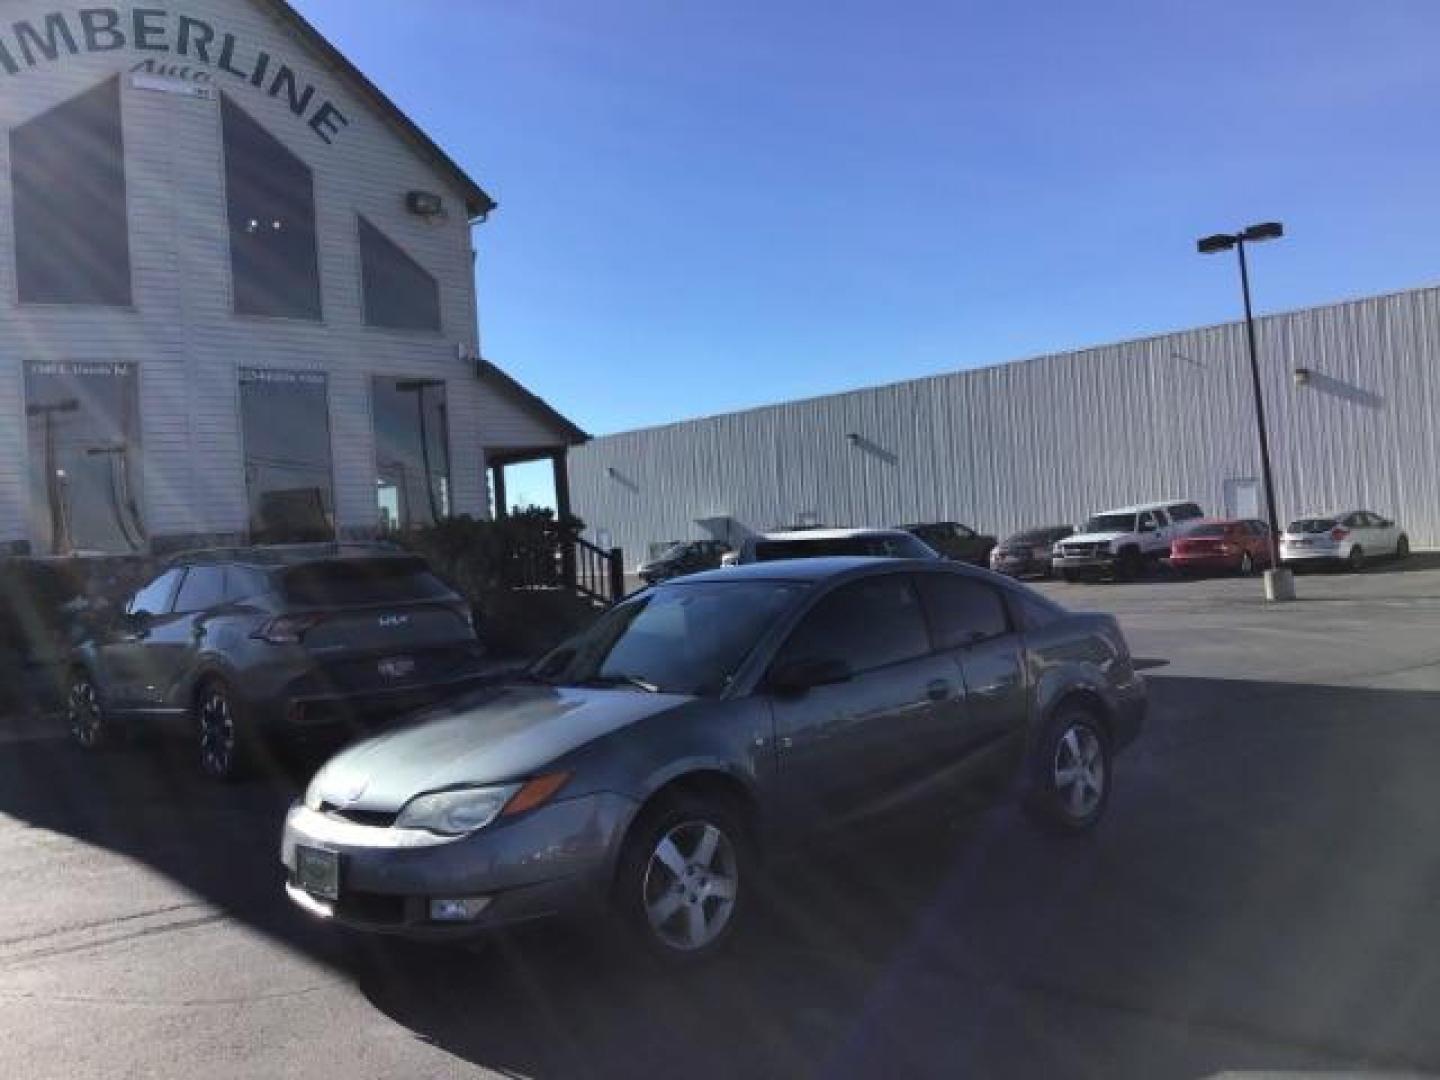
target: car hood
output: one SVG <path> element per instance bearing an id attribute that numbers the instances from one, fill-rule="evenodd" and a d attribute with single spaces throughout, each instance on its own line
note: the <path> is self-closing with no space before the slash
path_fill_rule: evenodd
<path id="1" fill-rule="evenodd" d="M 1124 532 L 1101 532 L 1070 535 L 1057 543 L 1063 544 L 1070 543 L 1102 543 L 1113 542 L 1131 535 Z"/>
<path id="2" fill-rule="evenodd" d="M 418 794 L 452 787 L 507 782 L 525 778 L 577 748 L 631 724 L 689 703 L 692 697 L 624 689 L 589 689 L 522 686 L 490 691 L 446 715 L 418 722 L 367 740 L 343 751 L 326 764 L 312 782 L 305 801 L 314 809 L 323 801 L 337 807 L 377 813 L 395 813 Z"/>

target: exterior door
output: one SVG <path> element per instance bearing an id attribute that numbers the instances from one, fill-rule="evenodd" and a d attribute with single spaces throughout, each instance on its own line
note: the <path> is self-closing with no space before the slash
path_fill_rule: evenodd
<path id="1" fill-rule="evenodd" d="M 1258 519 L 1262 517 L 1262 502 L 1260 481 L 1252 479 L 1229 479 L 1224 482 L 1224 498 L 1227 518 L 1234 520 L 1239 519 Z"/>
<path id="2" fill-rule="evenodd" d="M 897 573 L 849 582 L 822 598 L 800 623 L 777 655 L 774 667 L 805 661 L 841 661 L 852 674 L 846 682 L 813 688 L 802 696 L 773 696 L 781 798 L 792 821 L 803 829 L 857 815 L 909 790 L 931 770 L 935 756 L 950 744 L 962 710 L 960 673 L 951 657 L 933 652 L 921 604 L 909 574 Z"/>
<path id="3" fill-rule="evenodd" d="M 1013 624 L 999 589 L 965 574 L 933 573 L 916 576 L 935 644 L 958 667 L 965 689 L 963 708 L 954 710 L 953 722 L 944 739 L 943 755 L 947 760 L 936 763 L 943 767 L 974 751 L 1006 739 L 1023 738 L 1028 715 L 1028 689 L 1022 638 Z"/>

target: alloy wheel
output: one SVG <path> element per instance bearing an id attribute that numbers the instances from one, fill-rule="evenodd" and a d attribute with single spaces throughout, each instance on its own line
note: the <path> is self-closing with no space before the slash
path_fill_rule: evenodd
<path id="1" fill-rule="evenodd" d="M 1083 822 L 1096 812 L 1104 798 L 1107 779 L 1105 757 L 1099 736 L 1091 726 L 1077 723 L 1070 726 L 1058 741 L 1053 764 L 1053 781 L 1060 810 L 1073 822 Z"/>
<path id="2" fill-rule="evenodd" d="M 713 823 L 699 820 L 679 824 L 663 835 L 649 857 L 642 883 L 644 909 L 651 931 L 663 945 L 678 952 L 697 952 L 717 942 L 734 916 L 739 884 L 739 863 L 735 846 L 727 835 Z"/>
<path id="3" fill-rule="evenodd" d="M 233 710 L 228 696 L 222 688 L 212 688 L 206 692 L 199 710 L 198 718 L 201 765 L 204 772 L 211 777 L 226 778 L 232 775 L 235 767 L 237 744 L 237 733 Z"/>
<path id="4" fill-rule="evenodd" d="M 88 677 L 77 678 L 71 687 L 67 707 L 70 730 L 77 743 L 86 749 L 95 749 L 103 740 L 104 722 L 96 689 Z"/>

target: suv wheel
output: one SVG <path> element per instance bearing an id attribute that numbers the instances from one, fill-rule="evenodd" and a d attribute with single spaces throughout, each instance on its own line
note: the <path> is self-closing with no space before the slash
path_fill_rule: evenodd
<path id="1" fill-rule="evenodd" d="M 690 797 L 669 801 L 644 814 L 637 823 L 621 857 L 615 885 L 618 912 L 649 955 L 669 965 L 688 965 L 703 961 L 723 949 L 732 940 L 747 898 L 753 866 L 748 840 L 742 821 L 723 804 Z"/>
<path id="2" fill-rule="evenodd" d="M 1080 707 L 1063 707 L 1048 725 L 1035 750 L 1031 765 L 1031 789 L 1025 805 L 1032 817 L 1047 826 L 1066 832 L 1077 833 L 1093 828 L 1102 817 L 1108 804 L 1112 766 L 1109 744 L 1103 728 L 1090 712 Z"/>
<path id="3" fill-rule="evenodd" d="M 217 679 L 206 683 L 197 697 L 194 717 L 201 770 L 209 778 L 226 782 L 238 779 L 243 775 L 247 762 L 246 739 L 239 703 L 226 685 Z"/>
<path id="4" fill-rule="evenodd" d="M 79 670 L 72 678 L 67 699 L 67 717 L 72 737 L 78 745 L 87 750 L 97 750 L 109 743 L 112 733 L 111 723 L 106 718 L 97 688 L 88 673 Z"/>

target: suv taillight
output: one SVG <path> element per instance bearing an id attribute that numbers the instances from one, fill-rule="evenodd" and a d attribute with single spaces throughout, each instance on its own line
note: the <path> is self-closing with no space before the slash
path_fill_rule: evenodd
<path id="1" fill-rule="evenodd" d="M 1337 543 L 1345 539 L 1349 534 L 1349 530 L 1338 526 L 1330 531 L 1330 539 Z"/>
<path id="2" fill-rule="evenodd" d="M 323 615 L 302 615 L 300 616 L 280 616 L 272 619 L 254 633 L 252 637 L 274 644 L 298 644 L 303 642 L 305 635 L 323 620 Z"/>

